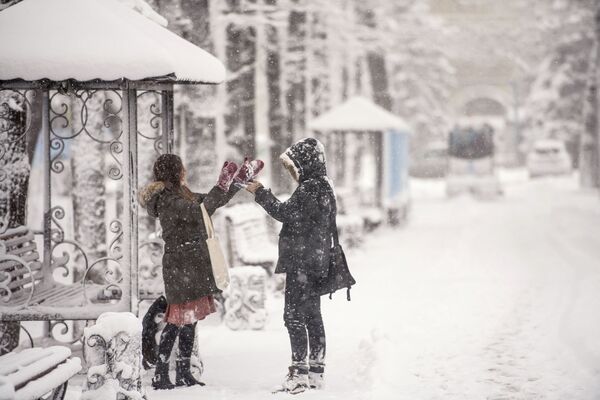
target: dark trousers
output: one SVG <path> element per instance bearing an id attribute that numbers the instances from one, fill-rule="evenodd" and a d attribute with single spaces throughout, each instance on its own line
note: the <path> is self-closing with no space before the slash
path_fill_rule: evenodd
<path id="1" fill-rule="evenodd" d="M 323 368 L 326 348 L 326 340 L 320 305 L 320 296 L 316 290 L 316 281 L 303 273 L 289 272 L 286 277 L 284 320 L 290 339 L 293 365 L 306 369 L 306 360 L 308 353 L 308 348 L 310 347 L 309 363 L 312 369 L 316 371 Z"/>

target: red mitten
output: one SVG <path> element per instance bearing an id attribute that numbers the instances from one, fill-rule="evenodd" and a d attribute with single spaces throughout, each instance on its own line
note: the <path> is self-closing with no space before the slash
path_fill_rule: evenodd
<path id="1" fill-rule="evenodd" d="M 254 179 L 262 169 L 264 166 L 264 162 L 260 160 L 250 160 L 247 156 L 243 162 L 234 178 L 235 185 L 244 186 L 250 181 Z"/>
<path id="2" fill-rule="evenodd" d="M 218 179 L 217 186 L 225 192 L 227 192 L 230 186 L 233 181 L 237 171 L 238 171 L 238 167 L 236 163 L 232 162 L 226 161 L 223 166 Z"/>

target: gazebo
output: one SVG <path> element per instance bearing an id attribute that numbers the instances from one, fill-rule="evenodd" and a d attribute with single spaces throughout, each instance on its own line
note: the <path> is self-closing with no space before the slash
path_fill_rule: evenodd
<path id="1" fill-rule="evenodd" d="M 326 144 L 330 173 L 340 193 L 347 193 L 350 198 L 356 194 L 360 197 L 358 207 L 363 209 L 374 207 L 387 212 L 392 222 L 405 213 L 408 205 L 408 141 L 411 130 L 408 123 L 364 97 L 357 96 L 351 98 L 321 115 L 309 124 L 309 128 L 322 137 Z"/>
<path id="2" fill-rule="evenodd" d="M 173 89 L 175 84 L 218 84 L 225 79 L 225 67 L 215 57 L 178 36 L 148 17 L 116 0 L 24 0 L 0 13 L 0 248 L 0 321 L 96 319 L 104 311 L 129 311 L 137 313 L 138 301 L 138 145 L 151 143 L 156 154 L 171 151 L 173 144 Z M 105 239 L 96 245 L 103 251 L 94 259 L 68 230 L 73 218 L 58 193 L 70 191 L 57 185 L 72 159 L 72 144 L 78 141 L 80 155 L 82 145 L 101 149 L 106 164 L 98 184 L 103 196 L 105 188 L 116 187 L 114 213 L 91 214 Z M 18 186 L 29 179 L 29 166 L 39 158 L 41 176 L 35 188 L 29 187 L 29 202 L 39 201 L 44 227 L 36 231 L 31 222 L 11 215 L 22 199 L 15 199 Z M 149 117 L 149 130 L 140 125 L 141 106 Z M 25 158 L 27 146 L 35 148 L 33 160 Z"/>

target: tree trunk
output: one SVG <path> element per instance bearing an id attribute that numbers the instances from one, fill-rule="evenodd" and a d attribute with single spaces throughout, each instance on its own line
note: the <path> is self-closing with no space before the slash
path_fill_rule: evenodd
<path id="1" fill-rule="evenodd" d="M 267 56 L 267 71 L 269 102 L 269 131 L 270 141 L 271 179 L 274 187 L 279 190 L 288 189 L 286 176 L 287 172 L 282 168 L 278 168 L 279 164 L 277 161 L 280 155 L 287 147 L 286 145 L 288 141 L 284 132 L 284 118 L 283 101 L 282 96 L 283 92 L 282 88 L 281 53 L 274 49 L 280 49 L 281 40 L 280 42 L 278 28 L 269 25 L 267 34 L 269 43 L 269 48 Z"/>
<path id="2" fill-rule="evenodd" d="M 595 37 L 596 49 L 595 58 L 593 61 L 593 68 L 594 74 L 593 78 L 596 83 L 596 102 L 594 110 L 596 127 L 594 134 L 595 146 L 595 166 L 594 183 L 596 188 L 600 187 L 600 120 L 599 122 L 600 114 L 600 102 L 598 99 L 598 89 L 600 86 L 600 6 L 597 6 L 597 9 L 595 19 Z"/>
<path id="3" fill-rule="evenodd" d="M 227 113 L 225 117 L 226 135 L 230 144 L 238 148 L 241 155 L 251 157 L 255 155 L 254 143 L 255 133 L 255 90 L 256 32 L 253 27 L 237 26 L 232 23 L 227 26 L 226 33 L 227 42 L 226 51 L 226 60 L 227 68 L 233 76 L 227 83 L 228 100 Z"/>
<path id="4" fill-rule="evenodd" d="M 26 224 L 27 199 L 30 170 L 30 159 L 27 153 L 27 138 L 25 134 L 28 115 L 27 104 L 21 96 L 15 93 L 5 92 L 0 92 L 0 115 L 3 121 L 0 131 L 0 142 L 9 143 L 5 148 L 6 152 L 0 160 L 0 168 L 2 172 L 6 172 L 6 176 L 0 175 L 0 207 L 2 218 L 0 218 L 0 232 Z M 0 322 L 0 355 L 11 351 L 19 345 L 20 322 Z"/>
<path id="5" fill-rule="evenodd" d="M 305 117 L 306 103 L 306 42 L 307 14 L 305 9 L 295 8 L 290 12 L 289 17 L 287 36 L 288 40 L 286 52 L 286 63 L 284 66 L 284 72 L 286 75 L 286 104 L 288 120 L 287 123 L 287 129 L 290 135 L 288 144 L 302 135 L 305 129 L 306 123 Z M 294 1 L 295 5 L 299 2 Z"/>
<path id="6" fill-rule="evenodd" d="M 580 144 L 580 182 L 583 187 L 600 187 L 600 146 L 599 133 L 600 125 L 598 120 L 600 103 L 598 100 L 598 90 L 600 83 L 600 9 L 596 16 L 595 41 L 591 55 L 590 62 L 590 67 L 586 97 L 586 102 L 584 108 L 584 130 Z"/>
<path id="7" fill-rule="evenodd" d="M 387 74 L 386 63 L 384 55 L 374 52 L 370 52 L 367 56 L 367 61 L 371 78 L 372 92 L 374 96 L 374 102 L 387 110 L 391 110 L 392 104 Z"/>
<path id="8" fill-rule="evenodd" d="M 105 168 L 104 155 L 108 149 L 108 145 L 100 143 L 89 137 L 86 132 L 82 132 L 72 142 L 71 170 L 72 174 L 72 190 L 71 197 L 73 206 L 74 240 L 82 246 L 87 255 L 88 265 L 107 254 L 105 212 L 106 208 L 105 193 Z M 95 137 L 102 137 L 102 132 L 105 113 L 103 108 L 106 95 L 102 92 L 95 92 L 87 102 L 87 130 Z M 76 265 L 73 275 L 74 280 L 78 280 L 85 272 L 82 256 L 78 254 Z M 103 266 L 99 265 L 87 277 L 98 283 L 103 283 Z M 76 130 L 80 129 L 81 122 L 75 117 L 72 122 L 72 127 Z M 73 111 L 78 108 L 81 101 L 73 102 Z M 82 92 L 84 96 L 92 92 Z M 72 115 L 79 115 L 78 111 Z"/>

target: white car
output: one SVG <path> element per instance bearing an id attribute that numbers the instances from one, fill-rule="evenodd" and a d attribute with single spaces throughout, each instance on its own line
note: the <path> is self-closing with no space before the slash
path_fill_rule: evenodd
<path id="1" fill-rule="evenodd" d="M 532 149 L 527 156 L 527 167 L 530 177 L 535 177 L 547 175 L 557 175 L 568 174 L 572 172 L 572 161 L 566 149 L 564 142 L 556 139 L 547 139 L 543 140 L 539 140 L 535 142 Z"/>

